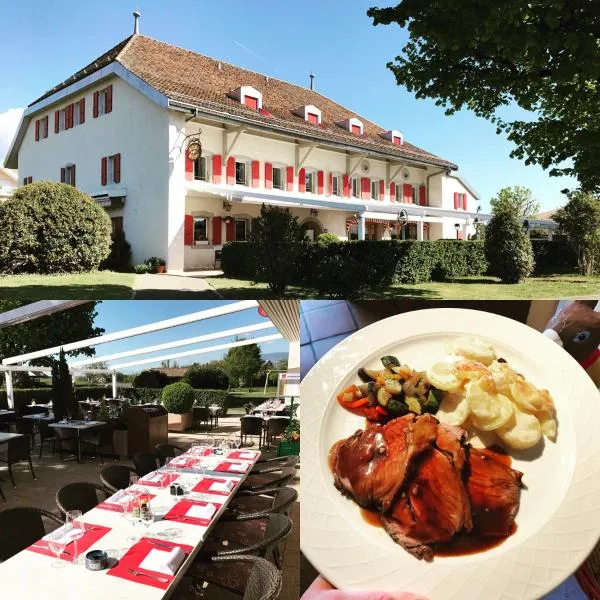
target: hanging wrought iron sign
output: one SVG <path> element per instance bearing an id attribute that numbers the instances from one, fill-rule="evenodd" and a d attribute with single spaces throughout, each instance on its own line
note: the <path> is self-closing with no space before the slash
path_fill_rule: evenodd
<path id="1" fill-rule="evenodd" d="M 202 145 L 200 140 L 198 137 L 194 137 L 188 142 L 187 151 L 188 158 L 193 161 L 194 161 L 201 157 L 202 153 Z"/>

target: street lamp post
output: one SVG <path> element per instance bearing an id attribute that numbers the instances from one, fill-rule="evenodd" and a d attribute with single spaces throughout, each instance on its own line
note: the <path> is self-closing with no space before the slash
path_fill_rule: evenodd
<path id="1" fill-rule="evenodd" d="M 455 223 L 454 228 L 455 226 L 456 234 L 456 238 L 458 241 L 459 237 L 460 223 Z"/>
<path id="2" fill-rule="evenodd" d="M 408 213 L 403 209 L 398 213 L 397 218 L 397 222 L 401 232 L 401 239 L 404 240 L 405 238 L 405 224 L 407 223 L 408 219 Z"/>

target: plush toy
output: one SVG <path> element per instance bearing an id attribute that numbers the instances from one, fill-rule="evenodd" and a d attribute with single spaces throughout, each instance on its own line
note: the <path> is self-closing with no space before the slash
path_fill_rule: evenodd
<path id="1" fill-rule="evenodd" d="M 544 333 L 560 345 L 580 363 L 586 370 L 596 363 L 600 355 L 600 313 L 594 310 L 597 304 L 596 300 L 588 301 L 578 300 L 570 303 L 551 319 Z"/>

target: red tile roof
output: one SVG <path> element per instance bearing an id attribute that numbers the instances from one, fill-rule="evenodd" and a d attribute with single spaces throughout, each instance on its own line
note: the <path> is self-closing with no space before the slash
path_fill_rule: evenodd
<path id="1" fill-rule="evenodd" d="M 172 101 L 179 102 L 207 111 L 252 122 L 265 127 L 318 140 L 344 144 L 359 149 L 382 153 L 402 159 L 412 160 L 455 169 L 456 165 L 406 142 L 401 147 L 379 136 L 386 130 L 316 91 L 261 74 L 141 35 L 133 35 L 39 98 L 34 104 L 111 63 L 116 61 Z M 228 97 L 228 93 L 244 85 L 254 87 L 262 93 L 264 114 L 248 107 Z M 293 112 L 300 107 L 312 104 L 322 111 L 322 125 L 311 125 Z M 359 138 L 335 123 L 354 116 L 364 123 L 364 135 Z"/>

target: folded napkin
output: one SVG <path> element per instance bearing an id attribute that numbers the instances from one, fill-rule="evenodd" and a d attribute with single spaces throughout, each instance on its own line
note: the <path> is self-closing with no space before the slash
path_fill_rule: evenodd
<path id="1" fill-rule="evenodd" d="M 210 503 L 206 505 L 197 505 L 195 504 L 190 507 L 185 514 L 190 517 L 201 519 L 211 519 L 216 511 L 216 505 Z"/>
<path id="2" fill-rule="evenodd" d="M 251 460 L 255 458 L 255 454 L 251 452 L 239 452 L 238 457 L 241 459 L 251 459 Z"/>
<path id="3" fill-rule="evenodd" d="M 125 504 L 132 496 L 125 490 L 119 490 L 104 502 L 115 504 Z"/>
<path id="4" fill-rule="evenodd" d="M 214 482 L 210 485 L 209 489 L 213 491 L 222 492 L 230 492 L 235 486 L 235 481 L 229 480 L 225 482 Z"/>
<path id="5" fill-rule="evenodd" d="M 242 472 L 246 472 L 250 466 L 246 463 L 245 463 L 231 462 L 228 469 L 230 471 Z"/>
<path id="6" fill-rule="evenodd" d="M 185 555 L 180 547 L 176 546 L 169 552 L 156 549 L 152 549 L 146 556 L 143 561 L 139 564 L 139 568 L 168 575 L 175 575 L 180 566 L 185 559 Z"/>
<path id="7" fill-rule="evenodd" d="M 171 465 L 187 465 L 189 458 L 189 457 L 180 456 L 180 457 L 173 458 L 169 463 Z"/>
<path id="8" fill-rule="evenodd" d="M 147 481 L 153 482 L 157 482 L 162 481 L 162 479 L 164 475 L 165 474 L 157 471 L 155 471 L 151 473 L 146 475 L 138 481 L 140 482 Z"/>
<path id="9" fill-rule="evenodd" d="M 46 541 L 55 540 L 62 544 L 68 544 L 81 537 L 85 532 L 81 529 L 75 528 L 71 524 L 67 525 L 64 525 L 47 535 L 41 538 Z"/>

